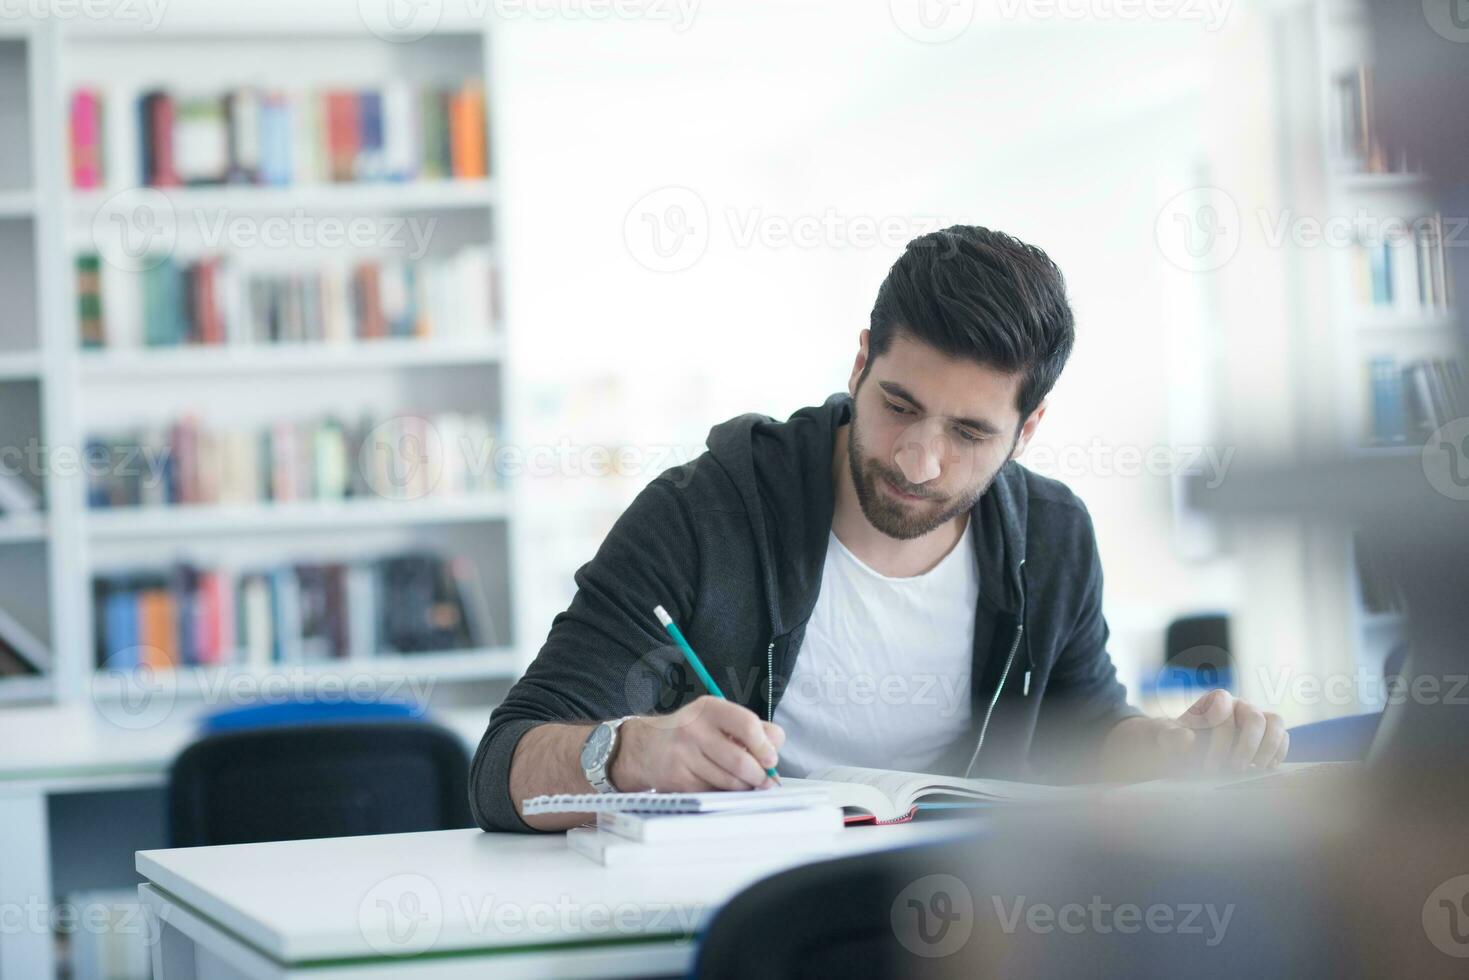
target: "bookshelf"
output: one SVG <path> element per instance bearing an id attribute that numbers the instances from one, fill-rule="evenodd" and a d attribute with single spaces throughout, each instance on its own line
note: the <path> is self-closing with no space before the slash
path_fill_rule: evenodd
<path id="1" fill-rule="evenodd" d="M 53 148 L 37 135 L 37 123 L 43 116 L 53 52 L 44 33 L 25 23 L 0 23 L 0 130 L 8 134 L 0 146 L 0 295 L 6 299 L 0 313 L 0 445 L 18 449 L 59 437 L 62 431 L 48 330 L 44 256 L 54 230 L 54 216 L 38 205 L 52 175 Z M 5 584 L 0 602 L 23 631 L 49 650 L 58 642 L 60 620 L 58 543 L 51 531 L 54 488 L 46 473 L 31 471 L 23 459 L 9 453 L 0 463 L 0 477 L 35 503 L 0 510 L 0 581 Z M 0 675 L 0 705 L 50 700 L 56 694 L 56 675 L 50 665 L 21 658 L 8 657 Z"/>
<path id="2" fill-rule="evenodd" d="M 432 262 L 450 266 L 468 252 L 485 258 L 497 291 L 503 286 L 498 179 L 494 171 L 492 40 L 484 20 L 448 24 L 409 45 L 369 33 L 350 10 L 342 14 L 211 26 L 180 21 L 146 33 L 83 19 L 0 25 L 0 120 L 9 141 L 0 148 L 0 287 L 9 307 L 0 313 L 0 445 L 38 444 L 84 457 L 96 440 L 121 431 L 166 432 L 185 419 L 220 430 L 257 431 L 319 419 L 484 417 L 496 446 L 514 439 L 506 324 L 495 303 L 464 314 L 484 330 L 426 333 L 421 312 L 409 330 L 325 337 L 260 336 L 189 337 L 164 345 L 151 333 L 140 279 L 155 257 L 115 251 L 115 239 L 134 226 L 168 228 L 162 261 L 184 265 L 222 261 L 256 274 L 301 278 L 335 266 L 404 269 L 405 281 Z M 179 698 L 208 699 L 224 681 L 290 678 L 295 685 L 412 679 L 424 687 L 514 679 L 523 667 L 521 595 L 511 571 L 517 539 L 517 489 L 509 481 L 465 493 L 274 496 L 275 483 L 253 503 L 182 503 L 98 507 L 75 461 L 69 469 L 56 462 L 33 481 L 45 500 L 44 514 L 0 516 L 0 579 L 8 583 L 3 603 L 52 650 L 52 669 L 42 678 L 0 678 L 0 702 L 92 703 L 102 710 L 129 691 L 126 665 L 108 656 L 98 583 L 170 581 L 184 568 L 207 574 L 377 565 L 407 555 L 441 556 L 467 575 L 487 627 L 455 648 L 401 654 L 385 643 L 322 660 L 258 662 L 228 641 L 198 664 L 186 645 L 166 671 Z M 486 172 L 403 179 L 399 172 L 296 180 L 149 186 L 138 106 L 144 94 L 163 91 L 199 103 L 238 93 L 358 93 L 451 91 L 477 80 L 484 94 L 473 117 L 492 155 Z M 100 108 L 98 179 L 79 183 L 73 171 L 75 93 L 84 89 Z M 235 226 L 257 232 L 291 221 L 427 232 L 356 239 L 233 237 Z M 83 278 L 100 298 L 102 341 L 84 331 Z M 96 255 L 96 277 L 84 276 L 77 260 Z M 322 480 L 320 456 L 305 471 L 312 487 Z M 381 586 L 375 602 L 392 601 Z"/>
<path id="3" fill-rule="evenodd" d="M 1334 350 L 1323 362 L 1332 366 L 1324 397 L 1327 433 L 1347 455 L 1359 457 L 1416 457 L 1423 452 L 1424 437 L 1436 422 L 1413 427 L 1414 398 L 1407 379 L 1416 364 L 1447 364 L 1456 356 L 1454 304 L 1458 300 L 1439 246 L 1436 260 L 1418 244 L 1419 229 L 1433 230 L 1433 175 L 1417 172 L 1411 147 L 1383 147 L 1375 141 L 1371 81 L 1372 54 L 1365 7 L 1357 0 L 1313 0 L 1311 15 L 1316 45 L 1316 102 L 1320 110 L 1318 140 L 1321 206 L 1331 216 L 1367 216 L 1369 229 L 1408 225 L 1410 237 L 1394 238 L 1385 231 L 1368 247 L 1324 247 L 1325 268 L 1318 280 L 1330 295 L 1320 306 Z M 1385 659 L 1404 636 L 1402 613 L 1373 602 L 1364 592 L 1361 563 L 1353 534 L 1340 534 L 1321 549 L 1323 615 L 1347 621 L 1352 666 L 1367 678 L 1380 678 Z M 1429 417 L 1462 413 L 1462 391 L 1446 369 L 1429 398 L 1418 398 L 1416 409 Z M 1384 407 L 1386 390 L 1394 393 L 1400 423 Z M 1369 696 L 1363 697 L 1362 710 L 1382 707 Z"/>

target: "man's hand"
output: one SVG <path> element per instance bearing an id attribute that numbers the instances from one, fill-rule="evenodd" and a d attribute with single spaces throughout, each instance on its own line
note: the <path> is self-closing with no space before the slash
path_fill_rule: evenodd
<path id="1" fill-rule="evenodd" d="M 1131 781 L 1183 774 L 1192 771 L 1217 772 L 1223 770 L 1243 771 L 1250 768 L 1276 768 L 1286 759 L 1290 739 L 1280 715 L 1264 712 L 1218 688 L 1202 696 L 1177 719 L 1130 718 L 1116 725 L 1106 738 L 1102 751 L 1102 771 L 1105 779 Z"/>
<path id="2" fill-rule="evenodd" d="M 775 766 L 785 737 L 780 726 L 761 721 L 755 713 L 739 704 L 705 695 L 667 715 L 631 718 L 622 725 L 610 774 L 612 783 L 621 791 L 657 790 L 683 792 L 767 788 L 776 784 L 764 771 Z"/>

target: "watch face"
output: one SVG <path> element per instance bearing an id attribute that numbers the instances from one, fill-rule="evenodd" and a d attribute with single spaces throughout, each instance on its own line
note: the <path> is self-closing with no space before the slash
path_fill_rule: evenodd
<path id="1" fill-rule="evenodd" d="M 594 769 L 604 757 L 610 744 L 612 734 L 610 729 L 605 723 L 597 726 L 588 737 L 584 745 L 581 755 L 581 763 L 584 770 Z"/>

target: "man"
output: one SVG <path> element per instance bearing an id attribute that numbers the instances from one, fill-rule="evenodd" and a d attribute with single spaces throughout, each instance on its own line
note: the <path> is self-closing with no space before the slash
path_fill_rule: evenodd
<path id="1" fill-rule="evenodd" d="M 1178 720 L 1148 719 L 1129 707 L 1105 646 L 1101 570 L 1089 515 L 1070 490 L 1015 463 L 1036 431 L 1073 343 L 1073 320 L 1059 270 L 1041 250 L 984 227 L 957 226 L 913 240 L 880 288 L 844 393 L 781 422 L 749 414 L 714 427 L 705 455 L 656 477 L 620 518 L 595 556 L 576 576 L 578 591 L 527 672 L 493 714 L 472 766 L 472 810 L 486 830 L 556 830 L 579 823 L 577 815 L 522 817 L 522 801 L 540 794 L 598 791 L 745 789 L 770 786 L 767 767 L 798 776 L 829 764 L 1055 781 L 1148 778 L 1194 763 L 1209 768 L 1279 765 L 1288 749 L 1282 721 L 1220 691 L 1209 692 Z M 729 701 L 708 697 L 654 617 L 661 604 L 681 628 Z"/>

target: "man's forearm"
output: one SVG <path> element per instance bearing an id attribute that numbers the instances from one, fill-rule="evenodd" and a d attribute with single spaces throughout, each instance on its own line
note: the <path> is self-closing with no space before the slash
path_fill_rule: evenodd
<path id="1" fill-rule="evenodd" d="M 591 724 L 565 724 L 547 723 L 529 730 L 521 737 L 513 755 L 509 777 L 509 792 L 513 803 L 527 825 L 538 830 L 551 831 L 564 830 L 581 824 L 587 818 L 581 814 L 544 814 L 526 817 L 522 811 L 523 801 L 539 795 L 589 793 L 594 791 L 586 779 L 580 764 L 580 754 L 584 742 L 595 726 Z"/>

